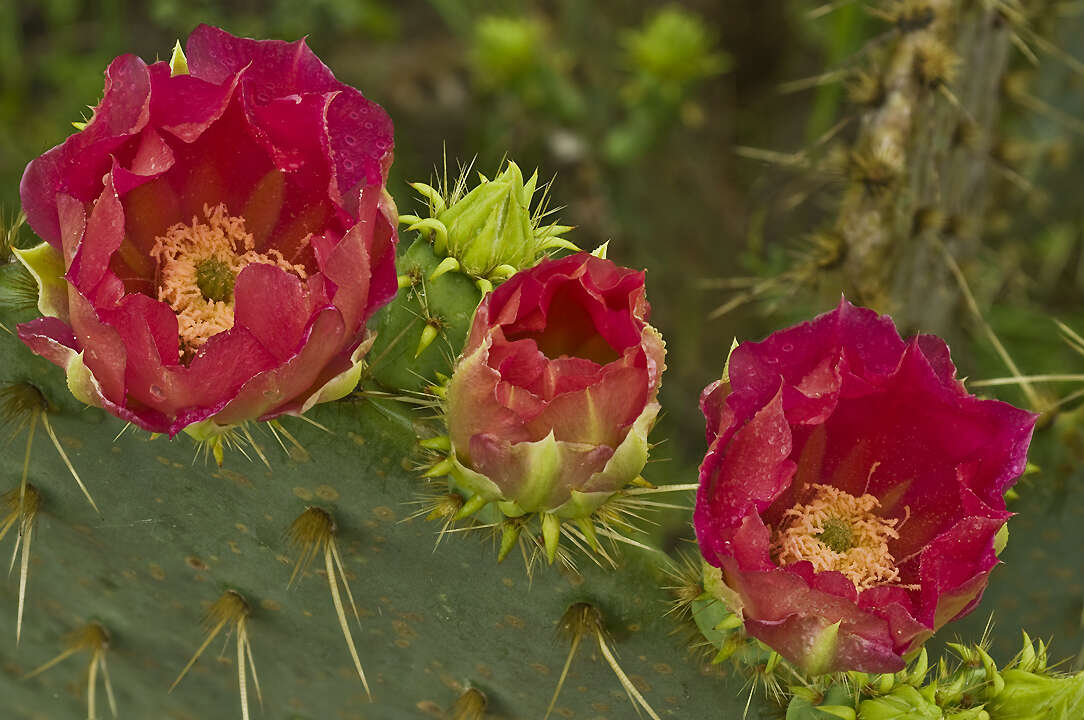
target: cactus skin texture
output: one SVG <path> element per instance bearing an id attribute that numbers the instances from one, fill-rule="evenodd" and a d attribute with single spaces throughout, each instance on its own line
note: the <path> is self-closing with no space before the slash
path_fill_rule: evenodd
<path id="1" fill-rule="evenodd" d="M 216 640 L 172 694 L 165 692 L 205 637 L 200 620 L 225 590 L 237 590 L 252 607 L 247 627 L 263 690 L 263 711 L 250 699 L 254 717 L 278 720 L 387 720 L 467 717 L 461 699 L 470 687 L 485 694 L 484 719 L 542 718 L 569 649 L 556 638 L 556 628 L 569 605 L 587 601 L 598 608 L 622 667 L 662 718 L 740 718 L 746 706 L 747 679 L 723 664 L 707 670 L 666 610 L 662 553 L 622 548 L 618 570 L 603 570 L 578 557 L 579 576 L 556 568 L 538 568 L 531 584 L 519 563 L 496 564 L 491 543 L 452 535 L 434 550 L 438 526 L 421 518 L 403 523 L 422 484 L 411 464 L 423 413 L 392 400 L 357 397 L 321 407 L 311 414 L 330 434 L 293 418 L 284 422 L 308 452 L 282 452 L 269 434 L 257 436 L 271 468 L 231 452 L 223 469 L 193 458 L 193 443 L 122 431 L 122 423 L 71 398 L 62 374 L 0 329 L 0 382 L 31 382 L 45 394 L 56 431 L 103 513 L 94 513 L 57 455 L 39 436 L 31 460 L 30 481 L 44 497 L 35 529 L 22 643 L 15 648 L 18 571 L 0 585 L 0 719 L 74 720 L 88 716 L 85 654 L 26 680 L 23 676 L 62 653 L 67 634 L 97 622 L 110 633 L 109 670 L 121 718 L 234 720 L 240 716 L 235 660 Z M 991 126 L 1009 36 L 986 4 L 929 3 L 959 17 L 894 37 L 875 71 L 897 81 L 884 104 L 866 111 L 856 152 L 856 183 L 841 208 L 837 230 L 845 239 L 844 274 L 869 288 L 861 298 L 873 305 L 887 288 L 895 302 L 888 310 L 925 313 L 935 306 L 954 319 L 953 303 L 928 288 L 951 286 L 931 245 L 909 243 L 919 215 L 940 189 L 939 223 L 919 223 L 918 228 L 941 233 L 951 250 L 979 208 L 985 149 L 951 147 L 961 114 L 941 90 L 917 83 L 906 56 L 921 35 L 936 35 L 966 62 L 949 88 L 983 128 Z M 978 611 L 940 635 L 978 638 L 991 611 L 997 619 L 991 655 L 1005 660 L 1019 648 L 1017 627 L 1052 641 L 1049 654 L 1054 661 L 1080 652 L 1082 583 L 1077 565 L 1084 538 L 1078 482 L 1054 516 L 1042 497 L 1023 495 L 1010 526 L 1013 536 Z M 454 271 L 427 281 L 441 260 L 423 240 L 403 252 L 399 273 L 419 265 L 431 307 L 447 324 L 420 355 L 419 299 L 404 292 L 371 324 L 381 335 L 369 356 L 368 388 L 418 390 L 450 368 L 480 294 L 470 278 Z M 345 644 L 325 578 L 310 577 L 287 587 L 298 554 L 286 538 L 291 522 L 310 505 L 326 508 L 338 522 L 336 538 L 362 619 L 348 618 L 375 700 L 369 704 Z M 552 717 L 622 720 L 636 715 L 610 668 L 584 645 L 574 662 Z M 879 159 L 862 150 L 863 137 L 899 131 L 905 173 L 892 181 L 909 192 L 877 192 Z M 15 487 L 22 470 L 21 441 L 0 445 L 0 494 Z M 34 316 L 31 310 L 9 307 L 0 311 L 0 323 L 9 328 Z M 748 717 L 776 706 L 754 687 Z M 892 108 L 912 111 L 911 129 L 893 127 Z M 885 261 L 908 246 L 924 249 L 905 261 Z M 846 701 L 831 694 L 817 703 L 841 707 Z M 931 660 L 943 654 L 934 641 L 928 645 Z M 799 714 L 795 717 L 846 717 L 823 713 Z M 99 688 L 99 715 L 109 716 Z M 927 321 L 924 330 L 938 331 L 940 322 Z M 772 663 L 754 651 L 754 663 Z M 0 550 L 11 552 L 11 535 Z"/>
<path id="2" fill-rule="evenodd" d="M 72 461 L 93 489 L 103 516 L 96 516 L 49 444 L 36 442 L 29 478 L 44 496 L 34 538 L 22 642 L 15 648 L 16 573 L 0 586 L 0 717 L 16 720 L 74 720 L 87 717 L 86 660 L 70 659 L 29 680 L 21 677 L 64 650 L 65 635 L 95 621 L 110 632 L 109 671 L 121 717 L 215 720 L 241 717 L 232 640 L 223 654 L 222 636 L 213 643 L 171 695 L 165 692 L 207 634 L 200 623 L 208 608 L 227 588 L 237 590 L 252 607 L 247 628 L 264 697 L 262 715 L 250 684 L 251 716 L 288 720 L 444 718 L 467 687 L 476 687 L 489 698 L 485 718 L 541 718 L 569 649 L 554 634 L 568 605 L 586 600 L 599 608 L 620 664 L 663 718 L 738 716 L 740 682 L 702 674 L 666 611 L 660 554 L 623 549 L 620 571 L 602 571 L 583 558 L 578 577 L 548 567 L 537 570 L 530 586 L 521 563 L 495 564 L 492 546 L 473 537 L 449 537 L 434 551 L 436 527 L 421 518 L 403 523 L 421 483 L 407 461 L 415 451 L 415 424 L 422 415 L 390 400 L 342 400 L 312 415 L 334 435 L 297 420 L 285 424 L 309 453 L 286 455 L 268 434 L 257 435 L 272 468 L 230 452 L 222 469 L 194 458 L 191 440 L 155 438 L 130 429 L 114 442 L 124 423 L 71 399 L 60 371 L 35 357 L 12 336 L 0 336 L 0 366 L 4 381 L 29 381 L 41 389 L 55 407 L 51 420 Z M 359 627 L 347 611 L 375 701 L 370 705 L 352 664 L 324 577 L 308 577 L 286 588 L 297 556 L 286 535 L 292 521 L 310 504 L 331 510 L 338 524 L 337 540 L 362 618 Z M 627 719 L 635 714 L 610 668 L 584 647 L 577 657 L 557 708 L 566 717 Z M 0 456 L 0 479 L 14 487 L 21 473 L 23 444 L 13 441 Z M 10 325 L 30 316 L 4 313 L 0 321 Z M 99 686 L 98 716 L 109 717 Z M 0 549 L 11 553 L 10 535 Z"/>
<path id="3" fill-rule="evenodd" d="M 35 357 L 12 336 L 0 337 L 1 380 L 36 384 L 55 407 L 51 420 L 72 461 L 93 489 L 104 515 L 96 516 L 52 448 L 40 442 L 32 454 L 30 480 L 44 495 L 34 539 L 22 643 L 14 647 L 17 576 L 0 585 L 0 717 L 22 720 L 86 718 L 86 663 L 72 659 L 26 681 L 21 677 L 63 651 L 66 634 L 97 621 L 110 632 L 109 669 L 121 717 L 232 720 L 240 716 L 232 643 L 220 659 L 221 639 L 212 645 L 171 695 L 166 690 L 206 635 L 199 625 L 208 607 L 228 589 L 238 590 L 253 607 L 247 627 L 265 698 L 262 716 L 249 689 L 253 716 L 288 720 L 441 718 L 469 686 L 489 698 L 485 718 L 540 718 L 569 651 L 554 635 L 560 618 L 572 603 L 589 602 L 598 607 L 621 665 L 662 718 L 740 717 L 745 704 L 742 674 L 704 670 L 664 604 L 663 554 L 622 548 L 620 568 L 604 571 L 579 557 L 580 576 L 541 567 L 530 584 L 520 563 L 495 564 L 490 543 L 452 535 L 434 551 L 437 527 L 421 518 L 404 523 L 421 484 L 410 464 L 421 414 L 393 401 L 354 398 L 332 404 L 313 414 L 333 435 L 294 419 L 286 424 L 309 452 L 286 455 L 267 434 L 258 437 L 272 469 L 231 452 L 223 469 L 193 459 L 194 444 L 129 431 L 114 441 L 123 423 L 71 399 L 60 371 Z M 994 655 L 1005 659 L 1019 647 L 1015 628 L 1023 625 L 1036 637 L 1054 637 L 1049 656 L 1059 660 L 1080 648 L 1080 579 L 1069 571 L 1084 530 L 1071 516 L 1050 520 L 1038 502 L 1024 498 L 1018 505 L 1005 565 L 995 571 L 983 609 L 953 629 L 977 638 L 988 611 L 997 612 Z M 292 521 L 309 505 L 327 508 L 338 522 L 337 539 L 362 618 L 352 629 L 375 699 L 370 705 L 354 670 L 324 578 L 311 577 L 286 588 L 297 556 L 286 535 Z M 632 708 L 609 667 L 583 647 L 575 660 L 553 717 L 633 718 Z M 11 442 L 0 457 L 0 477 L 14 487 L 22 471 L 22 443 Z M 757 690 L 751 708 L 775 705 Z M 10 325 L 30 316 L 3 313 L 0 321 Z M 1061 562 L 1033 562 L 1039 549 Z M 99 714 L 106 710 L 99 687 Z"/>
<path id="4" fill-rule="evenodd" d="M 444 273 L 434 279 L 429 278 L 443 258 L 435 254 L 430 243 L 418 237 L 398 259 L 397 267 L 401 280 L 400 290 L 393 302 L 370 321 L 377 338 L 367 357 L 369 377 L 386 388 L 403 391 L 422 391 L 427 384 L 438 381 L 438 373 L 449 376 L 456 355 L 465 343 L 471 320 L 482 295 L 471 279 L 458 272 Z"/>

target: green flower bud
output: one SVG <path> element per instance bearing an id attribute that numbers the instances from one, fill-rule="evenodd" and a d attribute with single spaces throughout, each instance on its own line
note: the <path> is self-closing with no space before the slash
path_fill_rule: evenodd
<path id="1" fill-rule="evenodd" d="M 859 720 L 940 720 L 943 716 L 941 709 L 910 685 L 901 685 L 892 690 L 888 695 L 862 701 L 859 706 Z"/>
<path id="2" fill-rule="evenodd" d="M 987 705 L 992 720 L 1067 720 L 1084 717 L 1084 671 L 1071 676 L 1054 677 L 1014 668 L 1005 670 L 1001 674 L 1005 684 L 1003 689 L 996 699 Z"/>
<path id="3" fill-rule="evenodd" d="M 686 87 L 700 80 L 727 71 L 731 65 L 731 59 L 724 53 L 714 51 L 712 41 L 701 18 L 681 8 L 672 6 L 663 8 L 640 30 L 628 32 L 623 39 L 628 55 L 628 63 L 638 72 L 640 85 L 649 84 L 664 88 L 672 88 L 677 95 Z"/>
<path id="4" fill-rule="evenodd" d="M 471 59 L 474 73 L 482 85 L 493 88 L 505 88 L 523 81 L 540 65 L 545 49 L 545 26 L 537 20 L 494 16 L 486 16 L 477 21 Z"/>
<path id="5" fill-rule="evenodd" d="M 466 182 L 462 178 L 447 196 L 429 185 L 414 182 L 413 187 L 428 200 L 431 218 L 403 215 L 400 221 L 409 224 L 408 229 L 420 230 L 432 236 L 434 252 L 447 257 L 432 274 L 431 280 L 446 272 L 459 271 L 481 282 L 500 283 L 519 270 L 531 267 L 554 249 L 579 249 L 560 235 L 570 230 L 568 226 L 542 223 L 544 209 L 531 210 L 531 202 L 538 190 L 538 171 L 525 181 L 519 167 L 509 160 L 502 172 L 491 180 L 483 177 L 481 183 L 465 193 Z"/>

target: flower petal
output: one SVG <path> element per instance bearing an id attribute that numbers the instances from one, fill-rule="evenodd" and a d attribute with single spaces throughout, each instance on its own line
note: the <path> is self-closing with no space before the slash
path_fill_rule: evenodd
<path id="1" fill-rule="evenodd" d="M 234 325 L 246 328 L 272 357 L 279 362 L 284 362 L 296 354 L 305 340 L 306 331 L 314 309 L 306 287 L 298 277 L 275 266 L 257 263 L 244 268 L 237 276 L 234 288 L 235 306 Z"/>
<path id="2" fill-rule="evenodd" d="M 30 226 L 40 237 L 56 247 L 60 246 L 61 230 L 56 201 L 57 194 L 70 194 L 82 202 L 89 202 L 101 194 L 101 178 L 109 169 L 112 162 L 110 154 L 130 137 L 139 133 L 147 123 L 149 116 L 150 81 L 146 65 L 136 56 L 124 55 L 115 59 L 107 70 L 103 99 L 95 109 L 93 117 L 84 130 L 33 161 L 26 168 L 20 186 L 20 198 Z"/>
<path id="3" fill-rule="evenodd" d="M 504 498 L 514 502 L 526 513 L 558 507 L 571 498 L 571 491 L 583 488 L 594 474 L 602 470 L 614 451 L 610 447 L 556 440 L 552 432 L 538 441 L 510 443 L 491 434 L 479 434 L 472 437 L 470 443 L 470 456 L 473 467 L 500 487 Z"/>
<path id="4" fill-rule="evenodd" d="M 723 565 L 726 584 L 739 592 L 742 599 L 746 630 L 811 675 L 848 669 L 879 673 L 896 672 L 905 666 L 897 652 L 886 621 L 861 609 L 850 599 L 813 587 L 799 575 L 787 569 L 748 572 L 737 569 L 733 560 Z M 838 622 L 839 626 L 834 636 L 824 637 L 826 630 Z M 828 640 L 819 647 L 818 640 Z"/>
<path id="5" fill-rule="evenodd" d="M 765 509 L 785 490 L 797 467 L 790 457 L 792 437 L 782 406 L 782 392 L 777 392 L 775 398 L 741 426 L 732 426 L 713 443 L 700 469 L 700 485 L 694 517 L 694 522 L 701 549 L 709 563 L 718 566 L 724 557 L 734 555 L 735 533 L 747 517 Z M 757 566 L 768 562 L 766 545 Z"/>

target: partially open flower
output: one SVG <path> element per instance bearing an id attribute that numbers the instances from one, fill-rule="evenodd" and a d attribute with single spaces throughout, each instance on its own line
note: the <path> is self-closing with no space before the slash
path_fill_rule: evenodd
<path id="1" fill-rule="evenodd" d="M 304 43 L 242 39 L 215 28 L 200 25 L 187 40 L 187 57 L 148 66 L 132 54 L 119 57 L 107 68 L 104 96 L 86 127 L 28 165 L 20 189 L 29 224 L 46 243 L 19 256 L 39 281 L 41 318 L 20 326 L 19 335 L 31 349 L 64 368 L 74 395 L 149 430 L 173 434 L 202 421 L 201 433 L 248 420 L 306 411 L 313 404 L 342 397 L 356 384 L 367 343 L 366 320 L 395 294 L 396 209 L 384 186 L 392 155 L 392 125 L 384 110 L 338 80 Z"/>
<path id="2" fill-rule="evenodd" d="M 701 399 L 710 447 L 702 465 L 694 525 L 705 560 L 720 569 L 743 614 L 747 631 L 811 674 L 845 670 L 892 672 L 937 629 L 976 606 L 996 562 L 995 539 L 1009 516 L 1002 496 L 1023 470 L 1035 416 L 999 401 L 977 399 L 963 388 L 943 340 L 925 334 L 904 343 L 889 318 L 842 301 L 836 310 L 758 342 L 739 345 L 729 358 L 729 377 L 707 386 Z"/>
<path id="3" fill-rule="evenodd" d="M 639 475 L 648 457 L 647 435 L 660 408 L 656 400 L 665 351 L 660 335 L 648 322 L 649 307 L 645 298 L 644 274 L 580 252 L 521 271 L 484 298 L 475 315 L 468 343 L 447 388 L 447 416 L 457 483 L 487 500 L 499 502 L 506 515 L 548 511 L 563 519 L 584 518 Z"/>

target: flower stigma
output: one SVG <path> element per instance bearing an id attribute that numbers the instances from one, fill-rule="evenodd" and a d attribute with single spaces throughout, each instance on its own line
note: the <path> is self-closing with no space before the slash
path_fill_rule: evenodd
<path id="1" fill-rule="evenodd" d="M 896 527 L 900 520 L 880 517 L 875 511 L 881 505 L 875 496 L 866 493 L 857 497 L 829 485 L 813 484 L 813 494 L 808 503 L 798 503 L 784 513 L 784 519 L 774 534 L 771 547 L 773 556 L 781 566 L 809 560 L 816 572 L 838 571 L 852 581 L 859 592 L 877 586 L 898 584 L 899 570 L 888 547 L 889 541 L 900 537 Z"/>
<path id="2" fill-rule="evenodd" d="M 289 263 L 278 250 L 271 249 L 263 253 L 255 252 L 253 236 L 246 231 L 243 218 L 229 215 L 224 203 L 214 207 L 204 206 L 204 222 L 193 216 L 191 224 L 178 223 L 156 238 L 150 254 L 158 263 L 158 300 L 168 303 L 177 315 L 181 359 L 193 356 L 213 335 L 232 329 L 234 322 L 234 287 L 237 275 L 250 264 L 269 264 L 306 279 L 305 266 Z"/>
<path id="3" fill-rule="evenodd" d="M 224 263 L 216 257 L 209 257 L 196 265 L 196 284 L 204 299 L 217 302 L 228 302 L 232 299 L 233 289 L 236 279 L 236 274 Z"/>

